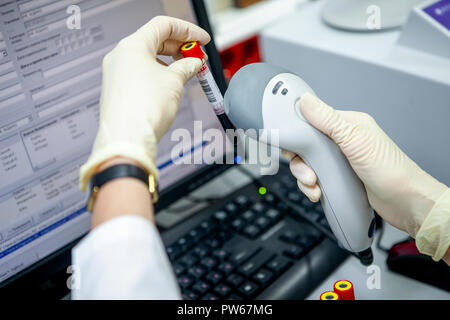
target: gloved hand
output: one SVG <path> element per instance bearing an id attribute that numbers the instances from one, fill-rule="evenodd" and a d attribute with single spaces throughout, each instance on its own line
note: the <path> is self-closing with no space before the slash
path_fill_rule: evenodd
<path id="1" fill-rule="evenodd" d="M 180 58 L 179 48 L 184 42 L 197 40 L 201 45 L 207 44 L 210 40 L 208 33 L 199 27 L 187 22 L 174 18 L 158 16 L 143 26 L 133 34 L 121 40 L 115 48 L 104 57 L 103 64 L 103 79 L 100 106 L 100 121 L 98 133 L 90 156 L 86 164 L 81 167 L 80 174 L 80 188 L 85 191 L 88 183 L 95 170 L 104 162 L 112 158 L 120 156 L 137 161 L 141 165 L 157 179 L 158 175 L 155 164 L 156 152 L 156 145 L 172 123 L 175 117 L 184 86 L 188 80 L 198 72 L 202 64 L 201 60 L 196 58 L 188 58 L 177 60 L 168 66 L 157 58 L 157 55 L 167 55 Z"/>
<path id="2" fill-rule="evenodd" d="M 425 172 L 402 151 L 384 132 L 368 114 L 351 111 L 339 111 L 332 108 L 311 94 L 305 94 L 300 101 L 300 107 L 304 116 L 312 125 L 331 138 L 340 148 L 349 161 L 352 167 L 365 186 L 371 206 L 379 214 L 390 224 L 409 233 L 414 239 L 425 219 L 435 205 L 444 194 L 450 194 L 447 187 Z M 321 191 L 317 183 L 317 177 L 313 170 L 297 155 L 284 151 L 284 156 L 291 160 L 290 167 L 292 174 L 297 178 L 299 187 L 311 201 L 317 202 L 321 196 Z M 440 213 L 441 218 L 446 220 L 447 225 L 445 230 L 450 231 L 450 215 Z M 450 238 L 448 233 L 443 240 L 448 244 Z M 426 238 L 431 235 L 422 235 Z"/>

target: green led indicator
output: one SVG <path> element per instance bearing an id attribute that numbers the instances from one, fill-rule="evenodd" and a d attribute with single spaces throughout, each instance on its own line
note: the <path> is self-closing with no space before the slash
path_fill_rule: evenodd
<path id="1" fill-rule="evenodd" d="M 259 193 L 262 195 L 266 194 L 267 193 L 267 189 L 264 187 L 260 187 L 259 189 Z"/>

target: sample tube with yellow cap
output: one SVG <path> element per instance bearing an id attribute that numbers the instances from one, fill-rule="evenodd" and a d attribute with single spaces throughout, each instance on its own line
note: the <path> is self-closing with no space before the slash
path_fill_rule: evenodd
<path id="1" fill-rule="evenodd" d="M 339 295 L 341 301 L 342 300 L 355 300 L 354 290 L 353 285 L 350 281 L 346 280 L 339 280 L 341 281 L 337 281 L 334 285 L 334 292 Z"/>
<path id="2" fill-rule="evenodd" d="M 327 292 L 323 292 L 320 296 L 320 300 L 341 300 L 339 296 L 336 292 L 330 291 L 325 291 Z"/>
<path id="3" fill-rule="evenodd" d="M 204 92 L 213 109 L 224 129 L 234 129 L 234 127 L 224 112 L 224 101 L 223 96 L 218 87 L 216 83 L 205 59 L 205 55 L 200 46 L 198 42 L 192 41 L 194 42 L 188 42 L 184 44 L 180 47 L 180 51 L 184 58 L 191 57 L 198 58 L 202 60 L 203 64 L 200 70 L 197 74 L 197 77 Z"/>

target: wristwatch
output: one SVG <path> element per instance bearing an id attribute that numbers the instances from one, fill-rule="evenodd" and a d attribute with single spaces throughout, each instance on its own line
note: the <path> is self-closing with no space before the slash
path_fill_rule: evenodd
<path id="1" fill-rule="evenodd" d="M 88 211 L 92 212 L 93 205 L 100 189 L 103 185 L 110 181 L 114 179 L 128 177 L 135 178 L 145 183 L 152 197 L 153 203 L 156 203 L 158 199 L 158 195 L 155 177 L 151 174 L 148 174 L 145 170 L 138 166 L 130 164 L 119 164 L 110 167 L 94 175 L 91 179 L 88 186 L 89 193 L 90 195 L 88 201 L 87 207 Z"/>

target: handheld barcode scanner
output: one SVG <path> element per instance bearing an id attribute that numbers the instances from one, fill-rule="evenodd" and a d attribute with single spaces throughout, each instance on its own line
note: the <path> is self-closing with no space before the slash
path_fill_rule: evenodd
<path id="1" fill-rule="evenodd" d="M 371 248 L 372 239 L 375 229 L 374 213 L 368 202 L 367 196 L 363 185 L 338 147 L 333 141 L 309 124 L 302 114 L 299 107 L 299 101 L 303 94 L 307 92 L 314 93 L 312 89 L 298 76 L 281 68 L 264 63 L 258 63 L 245 66 L 236 73 L 231 80 L 225 96 L 225 112 L 236 127 L 246 130 L 255 129 L 277 130 L 279 134 L 279 143 L 277 147 L 299 154 L 313 169 L 318 177 L 318 181 L 322 191 L 321 203 L 330 227 L 340 244 L 346 249 L 358 255 L 363 264 L 368 265 L 372 263 L 373 259 Z M 268 143 L 269 134 L 260 134 L 258 140 Z"/>

